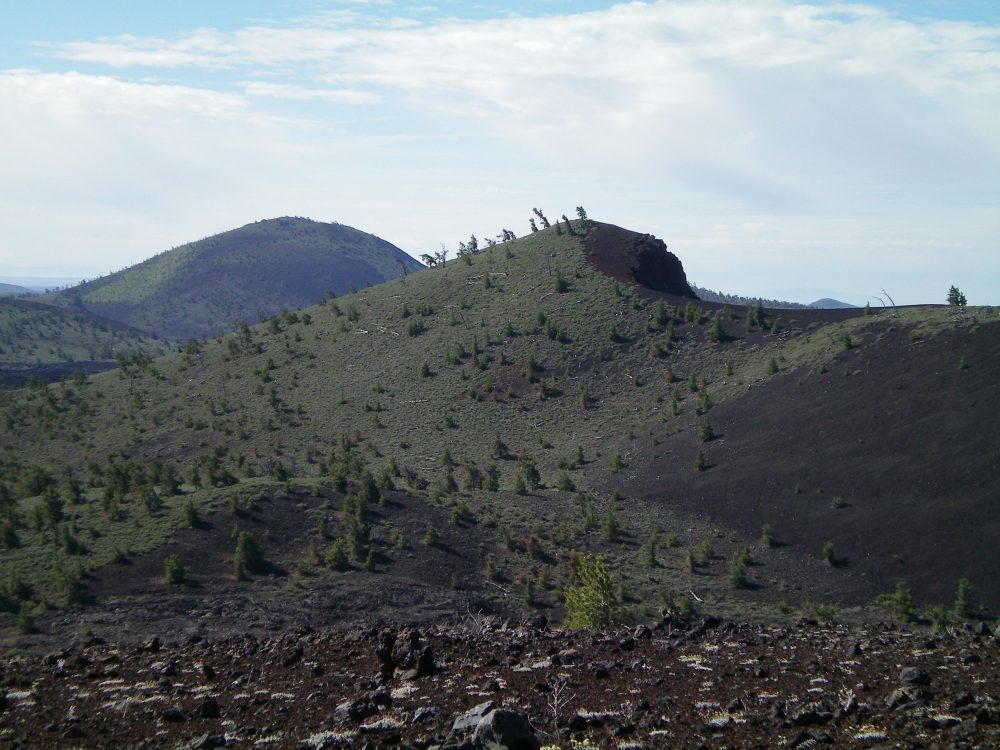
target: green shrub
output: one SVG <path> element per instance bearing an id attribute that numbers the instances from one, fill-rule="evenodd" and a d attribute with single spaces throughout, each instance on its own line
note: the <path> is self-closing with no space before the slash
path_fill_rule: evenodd
<path id="1" fill-rule="evenodd" d="M 695 410 L 697 415 L 701 415 L 708 411 L 713 406 L 710 396 L 706 390 L 703 389 L 700 391 L 698 403 Z"/>
<path id="2" fill-rule="evenodd" d="M 883 594 L 876 598 L 876 603 L 889 609 L 892 614 L 897 618 L 905 622 L 912 622 L 915 618 L 914 602 L 909 588 L 904 582 L 900 581 L 892 594 Z"/>
<path id="3" fill-rule="evenodd" d="M 663 348 L 666 350 L 670 350 L 673 346 L 675 339 L 675 333 L 673 321 L 671 319 L 667 324 L 663 339 Z"/>
<path id="4" fill-rule="evenodd" d="M 566 612 L 565 625 L 571 629 L 584 630 L 595 630 L 614 624 L 621 617 L 621 607 L 612 577 L 604 562 L 603 557 L 586 555 L 580 558 L 576 570 L 578 585 L 566 588 L 564 593 Z"/>
<path id="5" fill-rule="evenodd" d="M 707 420 L 700 423 L 698 431 L 698 435 L 701 440 L 706 442 L 715 438 L 715 434 L 711 425 Z"/>
<path id="6" fill-rule="evenodd" d="M 32 606 L 30 602 L 26 601 L 22 601 L 20 605 L 18 614 L 16 620 L 16 627 L 19 633 L 24 634 L 29 634 L 35 632 L 35 628 L 32 611 Z"/>
<path id="7" fill-rule="evenodd" d="M 828 565 L 833 566 L 837 563 L 834 554 L 834 548 L 832 542 L 828 541 L 823 545 L 822 554 L 823 559 Z"/>
<path id="8" fill-rule="evenodd" d="M 837 606 L 832 603 L 819 603 L 806 600 L 801 606 L 802 611 L 807 615 L 821 622 L 828 622 L 835 619 L 837 612 Z"/>
<path id="9" fill-rule="evenodd" d="M 956 617 L 967 618 L 972 617 L 975 613 L 974 607 L 971 600 L 972 584 L 968 579 L 963 577 L 959 579 L 952 611 Z"/>
<path id="10" fill-rule="evenodd" d="M 611 458 L 610 462 L 610 466 L 612 473 L 617 473 L 624 467 L 624 463 L 622 458 L 619 452 L 615 450 Z"/>
<path id="11" fill-rule="evenodd" d="M 87 597 L 86 587 L 83 581 L 84 573 L 82 566 L 78 561 L 72 569 L 67 569 L 60 554 L 56 553 L 52 559 L 52 580 L 63 602 L 67 606 L 84 602 Z"/>
<path id="12" fill-rule="evenodd" d="M 0 547 L 7 549 L 13 549 L 20 546 L 20 541 L 15 524 L 10 518 L 6 518 L 0 526 Z"/>
<path id="13" fill-rule="evenodd" d="M 264 550 L 249 532 L 238 532 L 237 541 L 233 559 L 234 573 L 237 579 L 243 579 L 246 573 L 259 571 L 264 562 Z"/>
<path id="14" fill-rule="evenodd" d="M 774 540 L 770 524 L 763 524 L 761 531 L 761 542 L 764 547 L 769 548 L 774 547 Z"/>
<path id="15" fill-rule="evenodd" d="M 519 460 L 518 464 L 520 469 L 520 475 L 523 479 L 526 487 L 531 490 L 538 490 L 541 486 L 541 477 L 536 464 L 533 460 L 524 458 Z"/>
<path id="16" fill-rule="evenodd" d="M 284 482 L 288 481 L 290 474 L 281 461 L 277 461 L 272 472 L 272 478 L 277 482 Z"/>
<path id="17" fill-rule="evenodd" d="M 428 524 L 425 530 L 425 534 L 423 538 L 423 542 L 425 545 L 432 546 L 438 542 L 439 537 L 439 533 L 435 527 L 431 524 Z"/>
<path id="18" fill-rule="evenodd" d="M 647 568 L 655 568 L 657 565 L 656 553 L 658 544 L 658 535 L 654 532 L 650 537 L 645 547 L 645 563 Z"/>
<path id="19" fill-rule="evenodd" d="M 749 567 L 753 561 L 749 548 L 745 546 L 741 546 L 734 555 L 734 559 L 739 561 L 744 567 Z"/>
<path id="20" fill-rule="evenodd" d="M 704 540 L 700 546 L 701 564 L 707 564 L 712 557 L 714 552 L 713 545 L 709 540 Z"/>
<path id="21" fill-rule="evenodd" d="M 200 517 L 197 509 L 192 500 L 188 499 L 183 509 L 185 522 L 188 527 L 194 528 L 198 526 L 200 522 Z"/>
<path id="22" fill-rule="evenodd" d="M 925 616 L 931 623 L 932 632 L 936 634 L 940 634 L 944 632 L 947 627 L 952 621 L 952 613 L 947 610 L 943 605 L 933 605 L 926 610 Z"/>
<path id="23" fill-rule="evenodd" d="M 370 470 L 365 470 L 359 482 L 358 496 L 362 504 L 377 503 L 381 499 L 381 494 L 378 483 Z"/>
<path id="24" fill-rule="evenodd" d="M 164 562 L 164 581 L 169 584 L 179 584 L 184 582 L 186 577 L 186 570 L 184 566 L 176 555 L 169 555 Z"/>
<path id="25" fill-rule="evenodd" d="M 339 572 L 343 572 L 348 569 L 349 563 L 346 545 L 343 539 L 337 538 L 327 549 L 324 559 L 325 564 L 330 568 Z"/>
<path id="26" fill-rule="evenodd" d="M 620 527 L 616 517 L 610 509 L 604 516 L 602 520 L 601 529 L 603 538 L 607 541 L 616 541 L 620 532 Z"/>
<path id="27" fill-rule="evenodd" d="M 576 487 L 572 480 L 565 471 L 562 471 L 559 476 L 557 486 L 560 491 L 569 492 L 575 491 Z"/>
<path id="28" fill-rule="evenodd" d="M 721 316 L 714 316 L 713 322 L 706 335 L 707 339 L 712 342 L 718 343 L 725 339 L 725 333 L 722 326 Z"/>
<path id="29" fill-rule="evenodd" d="M 522 598 L 526 605 L 531 606 L 534 602 L 534 582 L 530 577 L 525 580 Z"/>
<path id="30" fill-rule="evenodd" d="M 670 320 L 669 314 L 666 306 L 662 300 L 658 300 L 654 307 L 653 314 L 653 320 L 658 325 L 666 325 Z"/>
<path id="31" fill-rule="evenodd" d="M 569 291 L 569 283 L 563 275 L 561 271 L 557 271 L 555 281 L 555 291 L 560 294 Z"/>
<path id="32" fill-rule="evenodd" d="M 744 555 L 745 547 L 733 555 L 731 562 L 728 580 L 729 584 L 734 588 L 746 588 L 749 584 L 749 580 L 747 567 L 748 565 L 747 559 L 748 553 Z"/>

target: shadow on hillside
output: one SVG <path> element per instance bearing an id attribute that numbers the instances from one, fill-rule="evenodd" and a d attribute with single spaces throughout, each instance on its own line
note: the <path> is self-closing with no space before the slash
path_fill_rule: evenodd
<path id="1" fill-rule="evenodd" d="M 451 556 L 458 557 L 462 556 L 449 544 L 440 541 L 436 541 L 429 544 L 429 546 L 445 553 Z"/>
<path id="2" fill-rule="evenodd" d="M 288 572 L 285 568 L 266 560 L 252 567 L 249 572 L 257 576 L 268 576 L 272 577 L 283 578 L 288 576 Z"/>

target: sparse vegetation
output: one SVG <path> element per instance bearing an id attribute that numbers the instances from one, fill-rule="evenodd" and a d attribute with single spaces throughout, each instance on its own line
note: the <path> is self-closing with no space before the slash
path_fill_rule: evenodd
<path id="1" fill-rule="evenodd" d="M 960 338 L 971 334 L 975 311 L 900 309 L 900 317 L 809 311 L 778 315 L 754 304 L 746 311 L 753 333 L 744 336 L 741 305 L 736 316 L 714 304 L 664 299 L 599 273 L 582 252 L 583 225 L 562 219 L 562 236 L 552 226 L 520 239 L 466 247 L 462 258 L 384 285 L 327 296 L 317 307 L 265 310 L 260 324 L 233 324 L 218 339 L 197 337 L 160 358 L 124 357 L 115 371 L 0 394 L 0 468 L 10 499 L 0 491 L 0 545 L 8 562 L 29 581 L 38 619 L 66 601 L 87 600 L 90 572 L 117 560 L 116 574 L 130 581 L 155 549 L 158 561 L 173 552 L 193 565 L 186 548 L 234 528 L 232 542 L 205 551 L 207 571 L 226 565 L 264 598 L 272 577 L 262 579 L 236 553 L 249 537 L 270 556 L 260 569 L 300 590 L 322 589 L 324 576 L 353 569 L 338 585 L 363 577 L 374 587 L 439 565 L 442 591 L 455 576 L 460 591 L 485 607 L 532 605 L 558 614 L 562 593 L 576 583 L 564 562 L 600 554 L 621 578 L 638 617 L 646 617 L 664 581 L 673 579 L 729 613 L 751 597 L 728 589 L 749 586 L 763 617 L 799 606 L 803 587 L 830 573 L 815 565 L 792 576 L 790 559 L 819 552 L 828 533 L 813 516 L 842 526 L 865 516 L 865 488 L 843 480 L 886 459 L 869 423 L 857 420 L 852 388 L 875 388 L 901 345 L 907 348 L 913 374 L 952 372 L 947 388 L 983 388 L 992 366 L 975 345 L 950 348 L 946 362 L 923 362 L 939 330 Z M 889 551 L 850 559 L 851 567 L 891 588 Z M 814 457 L 847 435 L 860 446 L 842 462 L 820 465 Z M 741 556 L 738 529 L 760 529 L 759 569 Z M 748 487 L 731 519 L 714 516 L 720 492 Z M 900 551 L 918 594 L 925 597 L 926 565 Z M 974 612 L 990 613 L 991 584 L 976 579 Z M 805 417 L 805 402 L 825 434 L 786 430 Z M 474 573 L 493 555 L 500 589 Z M 766 519 L 787 519 L 778 552 Z M 672 507 L 694 508 L 699 518 L 683 526 Z M 957 434 L 945 424 L 934 442 L 946 450 Z M 973 364 L 961 378 L 953 371 L 959 354 Z M 878 530 L 864 528 L 856 545 L 871 543 Z M 591 224 L 589 241 L 600 240 L 606 225 Z M 784 377 L 761 382 L 770 365 Z M 844 334 L 851 336 L 852 354 L 841 353 Z M 963 574 L 943 560 L 950 581 Z M 887 480 L 899 484 L 901 474 L 890 465 Z M 821 378 L 823 367 L 846 376 Z"/>

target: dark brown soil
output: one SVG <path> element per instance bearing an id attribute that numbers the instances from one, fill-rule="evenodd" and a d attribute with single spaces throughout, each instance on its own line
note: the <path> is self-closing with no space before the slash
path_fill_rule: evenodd
<path id="1" fill-rule="evenodd" d="M 0 742 L 6 747 L 249 747 L 306 748 L 471 747 L 471 729 L 454 731 L 455 720 L 481 703 L 524 713 L 541 743 L 568 747 L 571 739 L 600 747 L 757 748 L 784 747 L 998 747 L 1000 740 L 1000 644 L 992 635 L 962 630 L 934 638 L 878 626 L 850 629 L 805 622 L 784 629 L 741 626 L 711 618 L 690 623 L 668 618 L 653 628 L 590 635 L 487 622 L 475 629 L 304 631 L 272 639 L 192 637 L 178 644 L 165 628 L 164 639 L 106 645 L 96 639 L 42 656 L 6 659 L 0 666 Z M 413 671 L 416 655 L 421 655 L 422 669 Z"/>

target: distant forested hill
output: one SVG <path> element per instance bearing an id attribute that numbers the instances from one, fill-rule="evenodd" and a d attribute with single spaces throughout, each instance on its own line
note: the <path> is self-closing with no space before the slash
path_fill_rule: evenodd
<path id="1" fill-rule="evenodd" d="M 168 338 L 207 337 L 231 330 L 237 321 L 257 322 L 286 308 L 292 310 L 313 304 L 331 293 L 339 294 L 385 281 L 423 267 L 397 247 L 373 235 L 343 225 L 316 222 L 308 219 L 284 217 L 254 223 L 167 251 L 127 269 L 44 297 L 49 303 L 81 309 Z"/>

